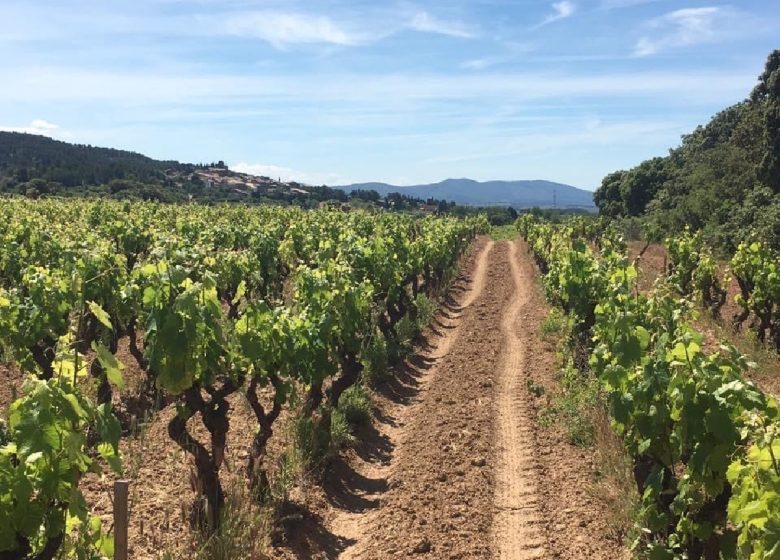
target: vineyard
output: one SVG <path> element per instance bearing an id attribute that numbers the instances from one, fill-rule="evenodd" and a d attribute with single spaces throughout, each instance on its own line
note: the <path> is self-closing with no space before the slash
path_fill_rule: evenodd
<path id="1" fill-rule="evenodd" d="M 427 298 L 435 298 L 447 285 L 462 254 L 484 224 L 474 221 L 271 208 L 258 209 L 99 202 L 30 202 L 6 199 L 0 210 L 0 339 L 3 360 L 26 374 L 26 380 L 8 410 L 8 421 L 0 426 L 0 557 L 46 559 L 61 553 L 83 559 L 112 554 L 112 539 L 78 488 L 82 477 L 108 468 L 121 473 L 120 441 L 149 410 L 170 404 L 177 410 L 166 426 L 171 445 L 179 447 L 193 466 L 192 523 L 207 534 L 218 531 L 226 498 L 221 473 L 229 429 L 229 396 L 244 393 L 255 419 L 253 442 L 244 467 L 247 484 L 260 499 L 271 491 L 265 460 L 266 446 L 284 410 L 294 408 L 310 426 L 315 449 L 328 450 L 341 397 L 357 383 L 377 341 L 396 349 Z M 123 373 L 128 365 L 116 357 L 122 343 L 144 377 L 128 392 Z M 206 439 L 193 436 L 196 422 L 206 429 Z"/>
<path id="2" fill-rule="evenodd" d="M 780 553 L 778 534 L 780 473 L 780 427 L 777 402 L 745 379 L 750 362 L 731 345 L 723 343 L 716 352 L 704 352 L 702 334 L 693 329 L 694 301 L 716 315 L 726 300 L 715 262 L 699 236 L 688 233 L 666 241 L 670 259 L 667 279 L 645 295 L 636 286 L 637 269 L 626 257 L 626 247 L 619 236 L 580 221 L 557 227 L 524 217 L 517 224 L 527 241 L 542 272 L 547 296 L 567 313 L 571 323 L 572 360 L 581 372 L 594 374 L 604 390 L 613 427 L 621 437 L 633 461 L 633 473 L 640 498 L 638 533 L 632 547 L 640 558 L 777 558 Z M 759 241 L 739 247 L 730 264 L 741 291 L 736 299 L 742 310 L 733 320 L 737 328 L 749 319 L 759 341 L 775 340 L 778 322 L 778 257 Z"/>
<path id="3" fill-rule="evenodd" d="M 533 558 L 780 559 L 780 413 L 775 398 L 750 382 L 750 357 L 698 328 L 701 314 L 747 333 L 768 350 L 780 346 L 780 279 L 777 253 L 759 240 L 741 245 L 726 264 L 693 232 L 665 240 L 665 268 L 652 286 L 638 286 L 640 258 L 629 260 L 626 242 L 609 224 L 580 218 L 553 224 L 526 213 L 515 224 L 522 238 L 489 241 L 484 218 L 462 219 L 380 212 L 116 202 L 4 199 L 0 212 L 0 327 L 3 421 L 0 425 L 0 559 L 113 558 L 116 531 L 105 496 L 110 481 L 126 477 L 131 483 L 131 558 L 381 558 L 426 555 L 438 558 Z M 236 488 L 243 488 L 251 515 L 236 518 Z M 572 416 L 567 390 L 590 407 L 587 415 Z M 241 549 L 223 544 L 242 523 Z M 623 468 L 629 489 L 617 483 Z M 258 511 L 272 512 L 263 526 Z M 600 413 L 607 433 L 598 433 Z"/>

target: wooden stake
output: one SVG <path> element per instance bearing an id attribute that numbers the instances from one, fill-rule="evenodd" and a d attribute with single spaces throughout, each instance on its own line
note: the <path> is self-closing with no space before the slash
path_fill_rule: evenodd
<path id="1" fill-rule="evenodd" d="M 128 526 L 129 522 L 128 507 L 129 481 L 125 480 L 119 480 L 114 483 L 114 507 L 113 511 L 114 521 L 114 560 L 128 560 Z"/>

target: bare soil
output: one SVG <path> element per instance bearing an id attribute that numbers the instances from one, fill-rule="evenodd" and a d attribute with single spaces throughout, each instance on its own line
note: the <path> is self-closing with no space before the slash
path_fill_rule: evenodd
<path id="1" fill-rule="evenodd" d="M 326 509 L 317 513 L 325 521 L 329 542 L 339 544 L 317 557 L 352 559 L 410 558 L 502 558 L 523 560 L 541 558 L 613 559 L 628 557 L 622 543 L 611 535 L 604 506 L 587 490 L 593 480 L 594 451 L 570 446 L 561 427 L 543 427 L 538 419 L 546 404 L 527 389 L 529 379 L 558 391 L 555 350 L 541 340 L 539 329 L 548 309 L 535 281 L 536 272 L 527 252 L 516 242 L 482 242 L 472 269 L 465 272 L 466 284 L 442 310 L 419 353 L 411 359 L 397 381 L 381 389 L 375 400 L 379 416 L 370 437 L 350 456 L 335 466 L 325 479 Z"/>

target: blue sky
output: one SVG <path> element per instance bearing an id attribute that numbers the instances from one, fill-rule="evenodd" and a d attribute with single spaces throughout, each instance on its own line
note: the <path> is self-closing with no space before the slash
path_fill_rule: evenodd
<path id="1" fill-rule="evenodd" d="M 222 159 L 236 169 L 317 183 L 335 184 L 375 180 L 407 185 L 458 176 L 479 179 L 548 179 L 593 189 L 606 173 L 664 153 L 686 133 L 724 107 L 748 96 L 771 48 L 780 48 L 780 1 L 564 0 L 560 1 L 442 0 L 396 1 L 320 0 L 316 2 L 251 0 L 0 0 L 0 129 L 36 132 L 68 141 L 135 150 L 157 158 L 196 162 Z"/>

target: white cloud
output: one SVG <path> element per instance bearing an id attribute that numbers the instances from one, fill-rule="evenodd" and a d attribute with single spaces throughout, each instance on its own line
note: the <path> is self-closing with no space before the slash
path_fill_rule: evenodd
<path id="1" fill-rule="evenodd" d="M 474 38 L 475 31 L 461 22 L 440 19 L 424 11 L 418 12 L 406 20 L 398 14 L 381 22 L 377 20 L 353 21 L 347 20 L 338 22 L 326 16 L 297 12 L 288 12 L 269 10 L 234 13 L 226 18 L 222 27 L 216 30 L 217 35 L 223 33 L 236 36 L 261 39 L 279 49 L 298 44 L 326 44 L 340 46 L 353 46 L 373 43 L 405 29 L 460 38 Z"/>
<path id="2" fill-rule="evenodd" d="M 60 126 L 42 119 L 36 119 L 26 126 L 4 126 L 0 125 L 0 131 L 25 133 L 30 134 L 41 135 L 55 138 L 59 137 L 64 138 L 69 136 L 69 133 L 61 128 Z"/>
<path id="3" fill-rule="evenodd" d="M 493 66 L 499 62 L 495 58 L 491 59 L 484 58 L 482 59 L 474 59 L 465 61 L 461 65 L 462 68 L 470 70 L 483 70 L 489 67 Z"/>
<path id="4" fill-rule="evenodd" d="M 637 41 L 634 51 L 634 55 L 639 57 L 652 55 L 667 49 L 685 47 L 714 41 L 719 38 L 721 34 L 718 30 L 731 28 L 724 22 L 728 13 L 720 7 L 708 7 L 679 9 L 652 20 L 646 24 L 650 32 Z"/>
<path id="5" fill-rule="evenodd" d="M 444 35 L 461 38 L 473 38 L 476 34 L 462 23 L 455 21 L 447 21 L 439 19 L 425 12 L 418 12 L 411 20 L 409 24 L 410 28 L 417 31 Z"/>
<path id="6" fill-rule="evenodd" d="M 275 180 L 280 179 L 283 181 L 294 181 L 306 184 L 314 185 L 331 184 L 346 184 L 347 181 L 340 175 L 332 173 L 319 173 L 305 172 L 282 166 L 256 163 L 239 162 L 228 166 L 232 170 L 241 173 L 245 173 L 257 176 L 264 176 Z"/>
<path id="7" fill-rule="evenodd" d="M 469 73 L 444 75 L 435 73 L 359 74 L 341 72 L 328 74 L 247 76 L 224 73 L 191 74 L 174 71 L 142 73 L 102 72 L 63 67 L 5 69 L 5 76 L 14 88 L 0 88 L 0 102 L 11 104 L 16 102 L 107 103 L 131 107 L 161 107 L 171 103 L 181 106 L 189 103 L 198 108 L 215 107 L 221 111 L 233 108 L 232 102 L 240 104 L 248 98 L 275 104 L 272 108 L 275 112 L 292 104 L 332 103 L 337 106 L 347 106 L 351 103 L 364 103 L 370 107 L 386 107 L 415 101 L 494 98 L 513 98 L 526 100 L 556 98 L 582 98 L 604 96 L 637 98 L 667 94 L 675 100 L 722 103 L 734 100 L 755 83 L 754 70 L 726 71 L 686 70 L 661 72 L 613 72 L 596 75 L 582 75 L 545 72 L 496 72 L 475 74 Z"/>
<path id="8" fill-rule="evenodd" d="M 278 48 L 293 44 L 328 44 L 344 46 L 354 45 L 363 41 L 360 37 L 347 31 L 327 17 L 300 13 L 290 13 L 270 11 L 242 13 L 231 16 L 225 21 L 225 31 L 229 34 L 240 36 L 259 38 Z"/>
<path id="9" fill-rule="evenodd" d="M 545 18 L 538 26 L 546 25 L 562 19 L 570 17 L 576 11 L 576 6 L 572 1 L 565 0 L 552 3 L 553 13 Z"/>
<path id="10" fill-rule="evenodd" d="M 609 10 L 612 9 L 627 8 L 666 0 L 602 0 L 601 4 L 601 8 Z"/>
<path id="11" fill-rule="evenodd" d="M 431 158 L 424 163 L 451 163 L 486 160 L 539 154 L 560 153 L 561 150 L 584 146 L 615 147 L 630 143 L 660 140 L 664 141 L 675 140 L 686 130 L 687 124 L 671 120 L 632 120 L 609 122 L 603 122 L 598 116 L 584 119 L 568 119 L 565 127 L 552 129 L 526 130 L 519 132 L 511 139 L 504 142 L 501 149 L 482 152 L 474 148 L 474 144 L 470 144 L 468 153 L 453 148 L 454 153 Z"/>

